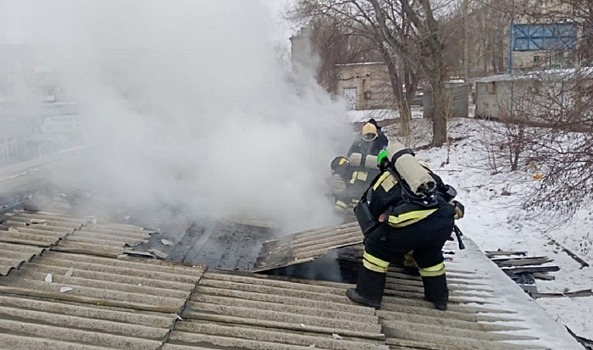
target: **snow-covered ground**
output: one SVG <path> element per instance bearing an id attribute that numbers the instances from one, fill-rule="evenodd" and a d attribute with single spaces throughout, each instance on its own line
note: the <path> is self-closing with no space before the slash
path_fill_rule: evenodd
<path id="1" fill-rule="evenodd" d="M 555 260 L 549 264 L 560 266 L 560 271 L 549 273 L 556 278 L 551 281 L 536 280 L 537 292 L 556 293 L 589 289 L 593 288 L 593 267 L 581 268 L 581 264 L 569 256 L 554 240 L 577 254 L 589 264 L 593 264 L 593 248 L 590 244 L 593 240 L 593 204 L 580 210 L 575 217 L 562 224 L 557 224 L 553 218 L 541 217 L 534 217 L 519 207 L 526 192 L 536 181 L 533 172 L 527 169 L 511 172 L 504 169 L 499 173 L 493 175 L 491 170 L 483 164 L 485 151 L 482 145 L 485 130 L 484 121 L 463 118 L 449 120 L 449 136 L 455 138 L 464 138 L 447 147 L 416 151 L 417 157 L 428 162 L 432 169 L 446 181 L 458 189 L 458 199 L 465 204 L 466 217 L 457 222 L 464 234 L 474 240 L 482 251 L 504 250 L 517 251 L 526 251 L 529 256 L 545 256 Z M 593 296 L 583 297 L 538 298 L 537 302 L 559 322 L 566 325 L 577 334 L 590 339 L 593 338 Z M 412 125 L 413 131 L 412 148 L 430 143 L 430 132 L 431 126 L 427 120 L 415 118 Z M 397 139 L 397 124 L 383 128 L 390 139 Z"/>

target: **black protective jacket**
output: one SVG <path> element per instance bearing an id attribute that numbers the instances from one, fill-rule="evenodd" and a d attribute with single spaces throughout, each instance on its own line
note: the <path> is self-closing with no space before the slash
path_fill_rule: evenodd
<path id="1" fill-rule="evenodd" d="M 388 146 L 388 139 L 382 131 L 378 131 L 377 139 L 376 137 L 374 141 L 366 141 L 361 138 L 359 138 L 353 142 L 347 154 L 348 157 L 353 153 L 358 153 L 377 156 L 380 151 Z"/>

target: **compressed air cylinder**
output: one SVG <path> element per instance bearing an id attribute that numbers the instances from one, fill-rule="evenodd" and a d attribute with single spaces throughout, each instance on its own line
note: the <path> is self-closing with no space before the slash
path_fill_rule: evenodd
<path id="1" fill-rule="evenodd" d="M 395 160 L 394 167 L 402 178 L 409 186 L 412 191 L 418 195 L 424 195 L 428 189 L 429 190 L 436 188 L 436 183 L 426 168 L 422 166 L 414 156 L 408 153 L 404 153 Z M 387 150 L 390 159 L 393 164 L 393 158 L 397 153 L 406 149 L 405 145 L 391 140 L 389 147 L 388 145 Z"/>
<path id="2" fill-rule="evenodd" d="M 377 157 L 372 155 L 365 155 L 364 158 L 364 163 L 363 160 L 363 155 L 359 153 L 352 153 L 349 158 L 350 164 L 351 166 L 358 167 L 363 167 L 376 170 L 378 169 L 377 162 Z"/>

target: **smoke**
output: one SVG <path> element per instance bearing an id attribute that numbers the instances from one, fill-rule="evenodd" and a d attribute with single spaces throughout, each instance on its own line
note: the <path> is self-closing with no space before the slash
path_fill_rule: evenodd
<path id="1" fill-rule="evenodd" d="M 332 100 L 314 81 L 311 70 L 300 76 L 293 76 L 279 51 L 277 22 L 266 1 L 223 0 L 83 0 L 15 0 L 5 2 L 5 7 L 19 19 L 19 28 L 12 28 L 12 35 L 36 47 L 37 59 L 47 65 L 59 77 L 62 87 L 78 102 L 85 142 L 92 145 L 82 157 L 74 158 L 54 173 L 54 182 L 109 195 L 113 202 L 150 210 L 182 212 L 189 216 L 252 217 L 276 221 L 288 232 L 334 223 L 336 219 L 325 182 L 332 157 L 344 151 L 344 135 L 348 135 L 343 105 Z"/>

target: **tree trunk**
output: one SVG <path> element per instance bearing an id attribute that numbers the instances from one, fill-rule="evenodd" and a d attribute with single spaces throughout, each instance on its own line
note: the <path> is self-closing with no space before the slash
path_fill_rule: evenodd
<path id="1" fill-rule="evenodd" d="M 384 59 L 388 68 L 392 90 L 394 94 L 394 99 L 397 105 L 400 118 L 401 135 L 406 136 L 410 136 L 410 127 L 411 113 L 410 104 L 407 100 L 407 98 L 402 91 L 402 80 L 397 70 L 397 67 L 393 57 L 390 56 L 386 48 L 383 52 Z"/>
<path id="2" fill-rule="evenodd" d="M 433 132 L 432 147 L 440 147 L 447 142 L 447 125 L 448 113 L 450 109 L 449 103 L 446 93 L 446 85 L 443 78 L 440 77 L 431 81 L 432 89 L 432 104 Z"/>

